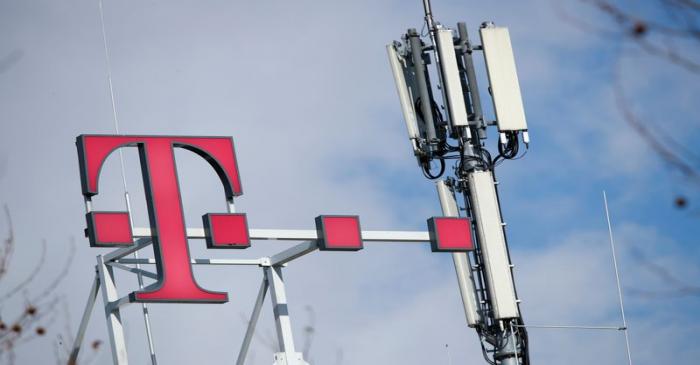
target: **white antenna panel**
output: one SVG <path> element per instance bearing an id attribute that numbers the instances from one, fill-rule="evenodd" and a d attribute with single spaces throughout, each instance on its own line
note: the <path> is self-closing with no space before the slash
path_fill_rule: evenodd
<path id="1" fill-rule="evenodd" d="M 405 79 L 404 69 L 399 59 L 400 59 L 398 53 L 393 45 L 391 44 L 386 46 L 392 73 L 395 83 L 406 125 L 410 140 L 418 139 L 420 135 L 415 112 L 411 95 Z"/>
<path id="2" fill-rule="evenodd" d="M 444 86 L 444 92 L 452 126 L 456 127 L 461 126 L 468 126 L 468 119 L 465 105 L 464 94 L 462 87 L 454 48 L 452 31 L 449 29 L 439 29 L 437 32 L 436 42 L 440 60 L 440 68 Z"/>
<path id="3" fill-rule="evenodd" d="M 498 319 L 513 318 L 519 317 L 519 311 L 511 269 L 510 261 L 501 219 L 498 200 L 491 171 L 474 171 L 468 175 L 469 182 L 470 200 L 477 228 L 477 232 L 484 262 L 485 273 L 489 288 L 489 293 L 494 313 L 494 318 Z"/>
<path id="4" fill-rule="evenodd" d="M 499 131 L 518 131 L 527 130 L 527 126 L 520 88 L 508 29 L 503 27 L 486 26 L 480 29 L 483 50 L 498 127 Z"/>
<path id="5" fill-rule="evenodd" d="M 482 322 L 481 316 L 479 311 L 478 298 L 472 273 L 472 268 L 471 261 L 467 253 L 463 252 L 454 252 L 452 255 L 463 305 L 468 326 L 473 328 Z M 459 210 L 453 193 L 446 184 L 444 180 L 439 180 L 436 185 L 442 210 L 444 216 L 455 217 L 459 217 Z"/>

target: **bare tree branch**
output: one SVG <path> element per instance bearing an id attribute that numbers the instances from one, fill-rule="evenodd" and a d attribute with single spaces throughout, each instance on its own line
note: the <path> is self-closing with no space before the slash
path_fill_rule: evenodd
<path id="1" fill-rule="evenodd" d="M 30 272 L 28 276 L 12 289 L 6 293 L 0 296 L 0 302 L 10 299 L 20 291 L 28 286 L 38 275 L 45 262 L 46 252 L 46 242 L 42 240 L 41 248 L 42 246 L 40 257 L 35 266 Z"/>
<path id="2" fill-rule="evenodd" d="M 688 177 L 694 179 L 698 179 L 698 174 L 695 168 L 687 163 L 681 156 L 677 155 L 674 151 L 658 140 L 654 133 L 642 122 L 632 110 L 627 101 L 625 95 L 621 80 L 618 59 L 614 72 L 613 83 L 616 106 L 623 116 L 623 120 L 629 124 L 645 141 L 653 150 L 667 162 Z"/>
<path id="3" fill-rule="evenodd" d="M 75 243 L 71 238 L 69 252 L 60 271 L 44 290 L 37 295 L 30 295 L 28 286 L 37 278 L 46 258 L 46 242 L 42 241 L 42 251 L 38 261 L 25 279 L 0 297 L 0 304 L 6 303 L 10 300 L 17 298 L 16 293 L 25 293 L 24 311 L 14 315 L 10 321 L 1 312 L 2 306 L 0 306 L 0 363 L 15 364 L 17 349 L 48 334 L 48 328 L 53 326 L 58 318 L 56 311 L 57 304 L 65 301 L 55 295 L 56 289 L 65 278 L 70 268 L 75 255 Z M 8 224 L 7 235 L 0 248 L 0 280 L 8 273 L 15 244 L 15 238 L 13 226 L 9 209 L 5 206 L 5 213 Z M 91 364 L 95 359 L 100 347 L 101 341 L 97 340 L 92 343 L 93 351 L 82 357 L 80 365 Z M 54 346 L 57 362 L 65 364 L 67 358 L 60 358 L 58 347 Z M 65 315 L 65 319 L 69 320 L 69 315 Z"/>
<path id="4" fill-rule="evenodd" d="M 3 205 L 4 210 L 8 227 L 8 231 L 7 238 L 3 241 L 3 245 L 0 249 L 0 281 L 5 275 L 9 267 L 9 263 L 13 252 L 15 239 L 12 221 L 9 209 L 7 205 Z"/>
<path id="5" fill-rule="evenodd" d="M 55 291 L 58 286 L 60 282 L 62 282 L 70 269 L 72 263 L 75 257 L 76 246 L 73 236 L 70 239 L 70 250 L 67 256 L 63 266 L 60 272 L 50 284 L 41 292 L 36 296 L 34 301 L 39 301 L 43 298 L 47 297 Z"/>
<path id="6" fill-rule="evenodd" d="M 694 10 L 700 11 L 700 3 L 692 0 L 667 0 L 667 2 L 672 3 L 679 6 Z"/>
<path id="7" fill-rule="evenodd" d="M 664 58 L 674 64 L 694 73 L 700 73 L 700 64 L 689 59 L 677 52 L 672 46 L 668 45 L 664 48 L 657 46 L 645 39 L 641 38 L 637 38 L 637 42 L 643 50 L 652 55 Z"/>

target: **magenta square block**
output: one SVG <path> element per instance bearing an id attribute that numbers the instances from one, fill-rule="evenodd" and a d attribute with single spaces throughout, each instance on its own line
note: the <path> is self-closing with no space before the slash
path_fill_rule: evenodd
<path id="1" fill-rule="evenodd" d="M 119 247 L 128 246 L 133 244 L 133 238 L 130 220 L 128 212 L 102 212 L 94 211 L 86 214 L 87 226 L 86 232 L 90 242 L 90 246 L 95 247 Z"/>
<path id="2" fill-rule="evenodd" d="M 250 247 L 250 241 L 246 215 L 241 213 L 212 213 L 203 215 L 203 221 L 206 243 L 208 248 L 227 248 L 244 249 Z"/>
<path id="3" fill-rule="evenodd" d="M 319 250 L 326 251 L 357 251 L 363 249 L 363 244 L 359 220 L 358 216 L 321 215 L 315 218 L 318 237 L 318 242 Z"/>
<path id="4" fill-rule="evenodd" d="M 433 252 L 461 252 L 474 250 L 474 245 L 472 237 L 471 221 L 467 218 L 463 217 L 433 217 L 428 220 L 428 225 L 431 244 L 431 248 Z"/>

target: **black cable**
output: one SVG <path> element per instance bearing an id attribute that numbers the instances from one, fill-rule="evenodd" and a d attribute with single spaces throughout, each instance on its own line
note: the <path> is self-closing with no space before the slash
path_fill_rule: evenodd
<path id="1" fill-rule="evenodd" d="M 442 159 L 436 159 L 440 162 L 440 167 L 439 171 L 437 175 L 432 175 L 430 171 L 431 169 L 430 165 L 430 161 L 423 163 L 422 168 L 423 173 L 425 177 L 431 180 L 437 179 L 443 175 L 445 170 L 445 161 Z"/>
<path id="2" fill-rule="evenodd" d="M 518 157 L 519 148 L 518 131 L 505 131 L 506 137 L 506 144 L 498 143 L 498 148 L 499 154 L 493 161 L 491 165 L 492 170 L 497 166 L 501 160 L 514 160 L 523 156 Z"/>
<path id="3" fill-rule="evenodd" d="M 495 359 L 491 360 L 488 355 L 488 351 L 485 346 L 484 343 L 485 338 L 481 331 L 477 330 L 478 334 L 480 338 L 480 344 L 482 349 L 482 353 L 485 360 L 491 365 L 495 365 Z"/>
<path id="4" fill-rule="evenodd" d="M 430 101 L 431 105 L 431 111 L 434 121 L 436 127 L 446 125 L 446 123 L 441 112 L 439 106 L 435 101 L 431 99 Z M 419 96 L 414 103 L 414 109 L 416 110 L 416 114 L 424 121 L 427 121 L 423 114 L 423 111 L 421 105 L 421 99 Z"/>
<path id="5" fill-rule="evenodd" d="M 488 355 L 487 351 L 483 343 L 484 342 L 481 342 L 482 352 L 484 359 L 491 365 L 495 365 L 496 363 L 489 358 Z"/>

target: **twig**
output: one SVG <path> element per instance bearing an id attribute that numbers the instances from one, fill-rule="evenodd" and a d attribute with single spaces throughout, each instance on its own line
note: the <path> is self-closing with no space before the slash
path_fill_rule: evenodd
<path id="1" fill-rule="evenodd" d="M 656 153 L 686 176 L 695 180 L 698 176 L 696 170 L 673 151 L 658 140 L 656 137 L 640 119 L 636 115 L 629 106 L 626 100 L 625 95 L 620 76 L 619 65 L 619 58 L 614 69 L 614 82 L 613 82 L 616 106 L 623 116 L 623 120 L 629 124 L 647 143 Z"/>
<path id="2" fill-rule="evenodd" d="M 42 240 L 40 257 L 35 266 L 25 280 L 21 281 L 18 285 L 11 290 L 1 296 L 0 297 L 0 302 L 7 300 L 13 297 L 17 293 L 21 290 L 27 287 L 37 276 L 44 264 L 46 255 L 46 241 Z"/>
<path id="3" fill-rule="evenodd" d="M 12 254 L 13 253 L 14 241 L 15 240 L 13 226 L 11 216 L 9 209 L 7 205 L 3 205 L 4 211 L 6 216 L 6 220 L 8 225 L 8 234 L 6 239 L 4 240 L 2 249 L 0 249 L 0 281 L 7 272 Z"/>

